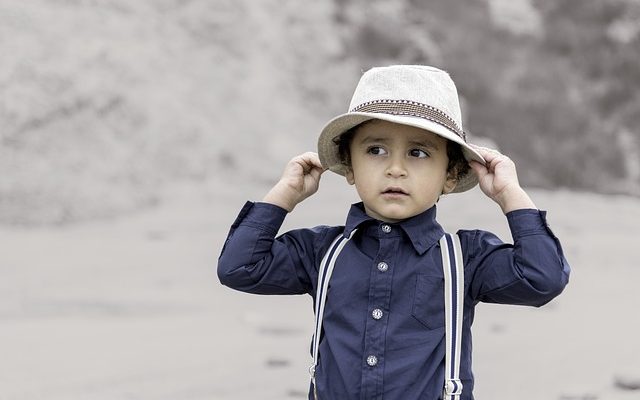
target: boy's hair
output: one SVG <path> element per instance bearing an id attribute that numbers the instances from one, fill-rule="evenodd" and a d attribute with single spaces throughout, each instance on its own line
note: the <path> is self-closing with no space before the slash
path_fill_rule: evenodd
<path id="1" fill-rule="evenodd" d="M 470 167 L 468 162 L 464 156 L 462 151 L 462 147 L 457 143 L 447 140 L 447 151 L 448 161 L 447 172 L 452 173 L 454 178 L 458 180 L 470 171 Z M 341 163 L 349 168 L 351 167 L 350 147 L 357 128 L 370 121 L 367 121 L 350 129 L 334 139 L 334 142 L 338 145 L 338 149 Z"/>

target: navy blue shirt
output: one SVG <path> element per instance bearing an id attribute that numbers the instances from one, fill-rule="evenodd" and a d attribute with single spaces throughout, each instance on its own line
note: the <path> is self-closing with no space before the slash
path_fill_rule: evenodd
<path id="1" fill-rule="evenodd" d="M 322 399 L 339 399 L 432 400 L 441 398 L 444 384 L 445 332 L 444 307 L 444 281 L 439 241 L 445 231 L 436 221 L 436 207 L 397 224 L 387 224 L 367 216 L 361 203 L 352 206 L 344 226 L 321 226 L 310 229 L 298 229 L 276 236 L 286 215 L 285 210 L 271 204 L 247 202 L 232 227 L 218 262 L 218 277 L 223 284 L 241 291 L 260 294 L 308 294 L 315 298 L 319 263 L 333 240 L 339 234 L 349 235 L 355 228 L 359 229 L 339 256 L 330 283 L 325 311 L 316 378 L 318 397 Z M 569 269 L 559 242 L 547 225 L 544 211 L 525 209 L 508 213 L 507 217 L 514 244 L 504 243 L 492 233 L 478 230 L 462 230 L 458 232 L 463 250 L 465 273 L 465 295 L 460 378 L 464 386 L 462 399 L 473 399 L 473 377 L 471 367 L 471 328 L 476 303 L 481 302 L 542 306 L 559 294 L 568 282 Z"/>

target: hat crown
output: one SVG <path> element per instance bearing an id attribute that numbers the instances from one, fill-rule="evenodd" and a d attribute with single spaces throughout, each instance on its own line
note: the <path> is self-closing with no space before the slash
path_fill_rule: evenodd
<path id="1" fill-rule="evenodd" d="M 395 65 L 393 66 L 372 68 L 363 74 L 354 92 L 350 105 L 348 110 L 353 110 L 359 106 L 370 102 L 385 101 L 403 101 L 414 102 L 430 106 L 444 113 L 462 130 L 462 119 L 457 90 L 453 81 L 447 72 L 430 66 L 410 65 Z"/>

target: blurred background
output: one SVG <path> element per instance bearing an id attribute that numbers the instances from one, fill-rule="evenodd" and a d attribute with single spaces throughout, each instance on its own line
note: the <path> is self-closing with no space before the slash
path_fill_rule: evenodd
<path id="1" fill-rule="evenodd" d="M 640 398 L 640 372 L 637 318 L 632 307 L 638 300 L 631 277 L 639 277 L 633 249 L 640 238 L 635 225 L 640 217 L 640 1 L 636 0 L 471 0 L 393 1 L 335 0 L 310 2 L 289 0 L 0 0 L 0 373 L 0 399 L 176 398 L 187 399 L 304 398 L 307 387 L 305 375 L 312 317 L 308 299 L 265 298 L 234 293 L 220 286 L 215 275 L 215 261 L 230 225 L 245 199 L 259 200 L 294 154 L 314 149 L 318 133 L 329 119 L 345 111 L 361 72 L 373 66 L 401 63 L 433 64 L 450 72 L 459 89 L 469 138 L 495 144 L 517 162 L 521 183 L 532 190 L 539 205 L 548 208 L 575 272 L 567 295 L 541 311 L 486 311 L 486 322 L 476 329 L 487 347 L 476 346 L 480 358 L 477 397 L 580 400 Z M 326 177 L 326 189 L 288 221 L 286 227 L 342 222 L 354 194 L 337 177 Z M 505 222 L 492 204 L 460 216 L 459 209 L 485 200 L 474 191 L 442 207 L 453 228 L 472 225 L 494 230 L 510 241 Z M 541 376 L 537 383 L 527 374 L 515 374 L 514 362 L 531 360 L 522 353 L 522 338 L 535 333 L 528 351 L 538 361 L 518 368 Z M 593 362 L 576 365 L 586 350 Z"/>
<path id="2" fill-rule="evenodd" d="M 359 75 L 371 66 L 395 63 L 426 63 L 446 69 L 454 77 L 465 105 L 466 127 L 472 137 L 490 138 L 518 162 L 523 184 L 548 188 L 562 187 L 608 193 L 640 193 L 640 138 L 637 129 L 640 119 L 640 6 L 637 0 L 566 0 L 555 2 L 515 0 L 457 1 L 375 1 L 341 0 L 318 2 L 283 1 L 193 0 L 117 1 L 84 0 L 0 1 L 1 86 L 0 121 L 0 222 L 16 225 L 57 224 L 130 212 L 162 201 L 162 190 L 176 183 L 202 184 L 232 174 L 240 181 L 272 179 L 288 156 L 302 149 L 314 148 L 317 133 L 328 119 L 346 110 Z M 258 156 L 262 162 L 259 169 L 246 160 Z"/>

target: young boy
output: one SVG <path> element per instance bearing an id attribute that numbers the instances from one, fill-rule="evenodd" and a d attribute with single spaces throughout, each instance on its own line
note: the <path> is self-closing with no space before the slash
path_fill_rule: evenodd
<path id="1" fill-rule="evenodd" d="M 218 262 L 219 281 L 235 289 L 258 294 L 311 294 L 315 301 L 319 264 L 337 236 L 351 237 L 336 260 L 326 300 L 314 387 L 309 398 L 332 399 L 432 400 L 442 398 L 445 379 L 445 317 L 443 261 L 438 240 L 445 234 L 436 220 L 436 204 L 442 194 L 466 191 L 479 183 L 481 190 L 501 207 L 506 216 L 515 244 L 504 243 L 491 233 L 478 230 L 459 230 L 464 264 L 464 296 L 460 372 L 463 393 L 454 398 L 473 399 L 473 377 L 471 369 L 471 327 L 477 302 L 485 302 L 541 306 L 557 296 L 568 282 L 569 268 L 559 243 L 547 225 L 544 211 L 539 211 L 519 184 L 514 163 L 500 152 L 468 144 L 462 126 L 456 86 L 446 72 L 428 66 L 394 66 L 367 70 L 356 88 L 349 111 L 329 122 L 320 135 L 317 153 L 305 153 L 290 160 L 280 180 L 259 203 L 247 202 L 233 225 Z M 348 183 L 354 185 L 362 202 L 351 206 L 344 226 L 322 226 L 291 231 L 275 238 L 286 215 L 299 203 L 317 191 L 320 177 L 326 169 L 345 176 Z"/>

